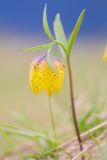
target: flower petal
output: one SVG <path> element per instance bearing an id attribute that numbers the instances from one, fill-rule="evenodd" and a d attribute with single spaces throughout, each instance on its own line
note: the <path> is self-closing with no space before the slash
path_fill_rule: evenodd
<path id="1" fill-rule="evenodd" d="M 64 65 L 61 63 L 57 61 L 55 63 L 57 70 L 56 78 L 55 89 L 57 93 L 60 92 L 60 91 L 62 87 L 64 76 Z"/>
<path id="2" fill-rule="evenodd" d="M 44 81 L 43 84 L 44 82 L 44 88 L 49 96 L 51 96 L 51 95 L 55 89 L 55 81 L 56 83 L 55 79 L 56 75 L 54 71 L 52 71 L 52 70 L 49 66 L 47 62 L 45 62 L 44 69 L 44 74 L 43 72 L 44 79 L 43 77 Z"/>
<path id="3" fill-rule="evenodd" d="M 30 67 L 30 79 L 29 77 L 30 81 L 30 86 L 32 91 L 36 94 L 40 93 L 43 88 L 43 74 L 42 65 L 43 64 L 39 63 L 32 62 L 31 66 Z"/>

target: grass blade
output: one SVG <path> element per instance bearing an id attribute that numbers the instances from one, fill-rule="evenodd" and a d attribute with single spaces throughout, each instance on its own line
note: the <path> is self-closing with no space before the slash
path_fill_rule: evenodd
<path id="1" fill-rule="evenodd" d="M 34 138 L 42 138 L 49 141 L 54 141 L 43 134 L 37 132 L 31 131 L 24 129 L 9 125 L 5 124 L 2 124 L 1 122 L 0 127 L 0 131 L 6 132 L 6 133 L 20 136 L 33 139 Z"/>

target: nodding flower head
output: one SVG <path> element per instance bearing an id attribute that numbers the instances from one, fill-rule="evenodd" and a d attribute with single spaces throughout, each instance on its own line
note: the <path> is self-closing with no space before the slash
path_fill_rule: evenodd
<path id="1" fill-rule="evenodd" d="M 53 71 L 51 67 L 49 65 L 47 61 L 47 58 L 45 57 L 40 57 L 38 58 L 33 61 L 32 62 L 30 66 L 30 85 L 31 89 L 35 94 L 39 94 L 42 90 L 45 90 L 49 97 L 50 96 L 51 96 L 54 91 L 58 92 L 56 93 L 60 92 L 60 91 L 62 87 L 64 76 L 64 64 L 62 64 L 59 60 L 54 58 L 53 61 L 53 63 L 55 67 L 56 71 Z"/>
<path id="2" fill-rule="evenodd" d="M 105 61 L 107 62 L 107 46 L 104 53 L 104 58 L 103 56 L 104 60 Z"/>

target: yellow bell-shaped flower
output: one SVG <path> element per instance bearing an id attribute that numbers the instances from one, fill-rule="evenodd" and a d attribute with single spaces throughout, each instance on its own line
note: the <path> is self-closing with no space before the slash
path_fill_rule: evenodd
<path id="1" fill-rule="evenodd" d="M 56 71 L 53 71 L 50 67 L 47 61 L 46 57 L 42 57 L 40 58 L 40 57 L 38 58 L 33 61 L 32 62 L 30 66 L 30 86 L 32 91 L 36 94 L 40 93 L 43 90 L 45 90 L 48 95 L 48 96 L 52 96 L 51 95 L 54 91 L 59 92 L 60 92 L 60 91 L 62 87 L 64 76 L 64 65 L 57 59 L 53 59 L 53 63 L 56 69 Z"/>
<path id="2" fill-rule="evenodd" d="M 107 62 L 107 46 L 106 46 L 103 59 L 105 59 L 103 60 Z"/>

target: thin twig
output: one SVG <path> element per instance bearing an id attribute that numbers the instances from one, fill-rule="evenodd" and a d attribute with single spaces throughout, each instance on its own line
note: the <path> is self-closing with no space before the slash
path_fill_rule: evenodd
<path id="1" fill-rule="evenodd" d="M 105 121 L 96 126 L 91 129 L 90 129 L 87 131 L 82 133 L 80 136 L 82 140 L 83 141 L 84 141 L 90 137 L 89 132 L 92 133 L 93 133 L 102 128 L 103 128 L 107 127 L 107 121 Z M 70 144 L 78 138 L 76 136 L 74 139 L 62 144 L 60 147 L 63 148 L 61 147 L 65 147 L 65 146 Z"/>
<path id="2" fill-rule="evenodd" d="M 72 160 L 78 160 L 79 157 L 83 156 L 83 155 L 92 145 L 91 143 L 90 145 L 85 148 L 85 149 L 75 156 Z"/>

